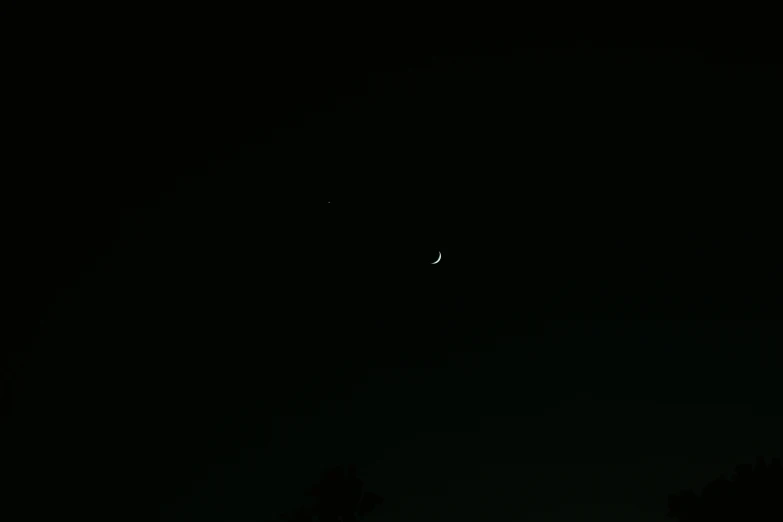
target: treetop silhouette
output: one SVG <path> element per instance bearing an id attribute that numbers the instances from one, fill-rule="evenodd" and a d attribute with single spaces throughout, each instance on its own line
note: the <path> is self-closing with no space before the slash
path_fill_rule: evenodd
<path id="1" fill-rule="evenodd" d="M 763 457 L 757 457 L 755 467 L 751 464 L 743 464 L 736 466 L 733 474 L 730 479 L 722 476 L 708 483 L 699 496 L 690 489 L 669 496 L 668 505 L 668 516 L 682 522 L 735 522 L 769 522 L 783 520 L 783 467 L 779 458 L 773 458 L 768 465 Z"/>

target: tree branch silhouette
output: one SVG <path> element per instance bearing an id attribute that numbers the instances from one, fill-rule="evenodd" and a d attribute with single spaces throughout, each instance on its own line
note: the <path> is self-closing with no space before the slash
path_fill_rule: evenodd
<path id="1" fill-rule="evenodd" d="M 724 475 L 707 484 L 699 496 L 690 489 L 669 495 L 667 516 L 682 522 L 769 522 L 783 520 L 783 469 L 779 458 L 773 458 L 768 465 L 763 457 L 757 457 L 755 467 L 751 464 L 739 464 L 729 480 Z"/>
<path id="2" fill-rule="evenodd" d="M 314 504 L 306 507 L 301 507 L 290 514 L 281 515 L 282 522 L 357 522 L 373 511 L 377 506 L 383 503 L 383 497 L 373 492 L 364 490 L 363 481 L 358 478 L 355 466 L 351 465 L 343 465 L 327 469 L 323 473 L 319 482 L 307 489 L 306 494 L 315 498 Z"/>

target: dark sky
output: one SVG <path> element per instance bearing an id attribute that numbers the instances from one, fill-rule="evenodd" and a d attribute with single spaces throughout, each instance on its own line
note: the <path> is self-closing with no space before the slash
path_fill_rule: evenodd
<path id="1" fill-rule="evenodd" d="M 45 482 L 69 492 L 68 505 L 86 511 L 137 502 L 133 509 L 155 510 L 155 499 L 166 505 L 163 520 L 268 520 L 305 502 L 302 493 L 326 466 L 355 461 L 368 488 L 386 496 L 377 520 L 426 520 L 438 515 L 466 521 L 481 516 L 523 517 L 535 520 L 664 520 L 667 494 L 686 488 L 698 488 L 742 462 L 752 462 L 756 455 L 780 456 L 783 430 L 779 408 L 781 322 L 671 321 L 569 321 L 547 324 L 525 335 L 475 337 L 469 342 L 412 330 L 401 312 L 406 325 L 389 340 L 382 327 L 346 332 L 338 340 L 306 320 L 289 334 L 270 339 L 268 325 L 257 317 L 225 334 L 198 322 L 211 341 L 194 342 L 192 335 L 163 328 L 168 342 L 140 335 L 152 312 L 139 311 L 96 328 L 110 312 L 85 317 L 68 332 L 58 331 L 54 339 L 68 346 L 79 346 L 49 363 L 41 362 L 38 375 L 29 379 L 43 389 L 26 390 L 26 404 L 37 407 L 33 425 L 47 430 L 36 435 L 33 474 L 57 463 Z"/>
<path id="2" fill-rule="evenodd" d="M 20 178 L 19 226 L 17 323 L 31 341 L 8 353 L 6 439 L 12 496 L 31 518 L 73 515 L 82 519 L 270 521 L 304 503 L 303 493 L 327 466 L 355 462 L 367 487 L 386 498 L 370 520 L 664 520 L 669 493 L 698 487 L 758 455 L 781 457 L 783 434 L 780 407 L 781 331 L 772 191 L 749 176 L 780 171 L 768 131 L 779 115 L 777 66 L 719 60 L 707 49 L 580 46 L 546 47 L 432 46 L 414 45 L 358 52 L 349 44 L 325 43 L 315 53 L 222 53 L 204 42 L 190 55 L 171 42 L 137 58 L 132 44 L 83 65 L 52 61 L 74 78 L 88 70 L 106 86 L 98 101 L 85 89 L 54 91 L 84 102 L 81 120 L 51 117 L 55 131 L 78 121 L 47 150 L 52 171 L 82 168 L 83 176 Z M 43 173 L 44 155 L 31 146 L 29 170 Z M 50 102 L 67 116 L 79 111 Z"/>

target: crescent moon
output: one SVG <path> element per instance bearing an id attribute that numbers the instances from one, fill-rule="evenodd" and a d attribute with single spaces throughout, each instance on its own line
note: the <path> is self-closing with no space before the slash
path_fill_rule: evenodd
<path id="1" fill-rule="evenodd" d="M 431 263 L 432 264 L 437 264 L 441 259 L 441 254 L 439 251 L 438 258 L 435 262 Z"/>

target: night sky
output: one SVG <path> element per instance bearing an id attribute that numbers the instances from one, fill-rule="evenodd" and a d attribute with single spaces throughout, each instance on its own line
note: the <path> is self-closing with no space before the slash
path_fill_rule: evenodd
<path id="1" fill-rule="evenodd" d="M 298 48 L 253 73 L 242 67 L 253 52 L 221 60 L 219 51 L 176 61 L 176 45 L 161 59 L 123 70 L 123 89 L 149 93 L 142 71 L 155 70 L 163 95 L 138 94 L 130 107 L 107 93 L 98 105 L 118 108 L 116 141 L 105 138 L 114 121 L 96 108 L 85 115 L 107 123 L 76 149 L 64 137 L 55 149 L 62 165 L 83 165 L 85 174 L 20 199 L 26 211 L 18 273 L 25 290 L 14 295 L 29 342 L 6 357 L 9 406 L 3 434 L 12 505 L 31 519 L 129 520 L 271 522 L 307 503 L 304 492 L 328 466 L 355 462 L 366 487 L 385 499 L 365 520 L 665 521 L 668 494 L 702 486 L 741 463 L 783 455 L 783 413 L 780 407 L 783 330 L 773 224 L 779 213 L 771 188 L 746 176 L 781 171 L 767 127 L 780 120 L 776 67 L 723 62 L 701 48 L 578 47 L 445 49 L 421 45 L 345 54 L 350 44 L 334 44 L 292 66 Z M 117 174 L 100 184 L 86 172 L 91 169 Z"/>

